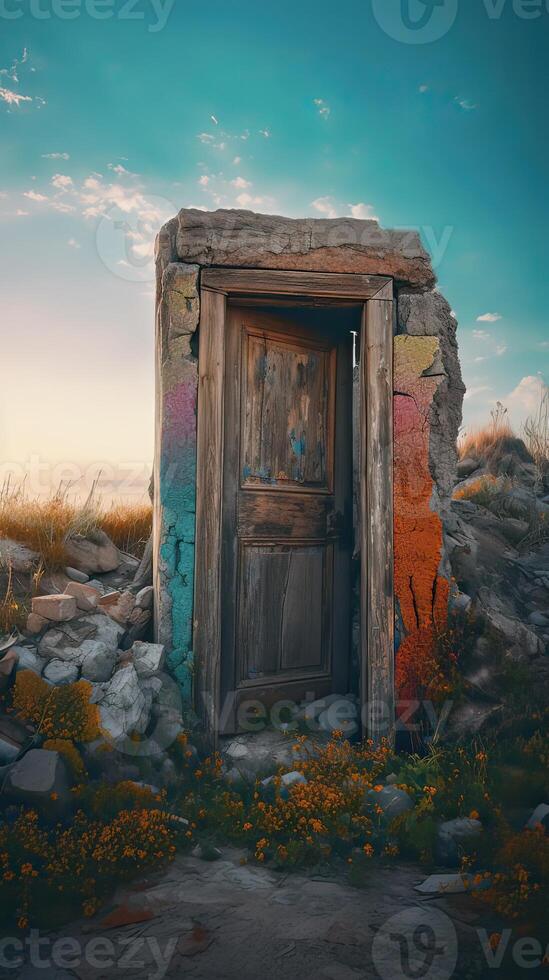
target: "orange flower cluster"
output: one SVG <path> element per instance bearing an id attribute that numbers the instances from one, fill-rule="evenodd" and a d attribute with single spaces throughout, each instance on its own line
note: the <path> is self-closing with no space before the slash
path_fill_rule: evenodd
<path id="1" fill-rule="evenodd" d="M 86 773 L 84 763 L 80 753 L 72 741 L 60 738 L 50 738 L 45 741 L 42 746 L 45 750 L 56 751 L 60 754 L 66 764 L 68 769 L 75 781 L 85 777 Z"/>
<path id="2" fill-rule="evenodd" d="M 55 906 L 62 894 L 72 905 L 79 902 L 84 914 L 93 914 L 103 899 L 119 880 L 132 877 L 145 869 L 173 859 L 179 830 L 169 815 L 158 809 L 121 810 L 108 822 L 91 818 L 79 810 L 70 827 L 42 828 L 36 811 L 23 809 L 13 823 L 4 823 L 0 828 L 0 873 L 6 909 L 11 909 L 15 921 L 30 922 L 46 907 L 44 903 Z"/>
<path id="3" fill-rule="evenodd" d="M 549 840 L 543 827 L 529 831 L 523 830 L 515 834 L 511 834 L 495 858 L 495 865 L 501 869 L 495 873 L 476 876 L 473 882 L 473 889 L 490 881 L 490 887 L 474 892 L 478 898 L 492 907 L 501 915 L 509 919 L 527 921 L 539 921 L 547 925 L 546 919 L 549 902 Z"/>
<path id="4" fill-rule="evenodd" d="M 274 779 L 274 800 L 266 802 L 258 788 L 255 793 L 248 819 L 241 828 L 254 839 L 254 852 L 257 860 L 263 861 L 268 854 L 280 862 L 314 862 L 327 858 L 334 849 L 346 849 L 355 845 L 372 847 L 369 840 L 373 833 L 372 820 L 365 803 L 366 794 L 373 786 L 386 764 L 389 753 L 388 747 L 375 748 L 371 742 L 355 747 L 340 736 L 334 738 L 324 746 L 319 746 L 302 761 L 296 764 L 296 769 L 306 775 L 307 783 L 296 783 L 287 789 L 283 788 L 280 775 Z M 302 739 L 295 748 L 303 748 L 306 740 Z"/>
<path id="5" fill-rule="evenodd" d="M 83 680 L 73 684 L 57 687 L 48 685 L 43 679 L 30 670 L 24 670 L 17 674 L 13 695 L 13 706 L 18 715 L 36 725 L 39 732 L 49 738 L 70 740 L 78 742 L 90 742 L 99 736 L 99 711 L 96 705 L 89 703 L 93 685 Z"/>

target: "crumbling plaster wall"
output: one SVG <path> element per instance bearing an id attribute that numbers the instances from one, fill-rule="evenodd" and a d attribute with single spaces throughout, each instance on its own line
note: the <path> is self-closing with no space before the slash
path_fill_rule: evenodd
<path id="1" fill-rule="evenodd" d="M 397 682 L 405 689 L 411 675 L 405 665 L 432 642 L 433 623 L 446 615 L 448 595 L 448 564 L 444 553 L 443 522 L 448 513 L 456 465 L 456 443 L 464 391 L 458 357 L 455 320 L 445 299 L 435 289 L 436 277 L 417 233 L 381 230 L 376 222 L 351 219 L 293 219 L 236 211 L 203 212 L 189 208 L 163 226 L 157 241 L 157 414 L 156 421 L 154 562 L 157 637 L 168 649 L 168 664 L 180 683 L 185 698 L 191 699 L 196 480 L 196 413 L 198 378 L 196 333 L 199 327 L 199 268 L 212 265 L 388 275 L 395 280 L 395 573 L 398 629 Z"/>

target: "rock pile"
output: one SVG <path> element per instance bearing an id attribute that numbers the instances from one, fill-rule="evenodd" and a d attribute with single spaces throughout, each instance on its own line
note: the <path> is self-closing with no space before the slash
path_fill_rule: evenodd
<path id="1" fill-rule="evenodd" d="M 70 554 L 71 566 L 42 578 L 23 631 L 0 656 L 0 684 L 5 690 L 22 670 L 31 671 L 53 688 L 84 680 L 91 685 L 91 702 L 98 706 L 102 737 L 96 743 L 83 747 L 86 765 L 90 773 L 112 781 L 143 778 L 143 770 L 162 786 L 173 777 L 173 764 L 165 752 L 182 729 L 182 709 L 177 687 L 164 672 L 164 646 L 150 642 L 153 605 L 153 586 L 133 582 L 139 562 L 119 552 L 105 534 L 94 535 L 92 542 L 80 536 L 72 542 Z M 33 793 L 46 804 L 54 783 L 59 782 L 64 765 L 57 753 L 40 748 L 42 739 L 9 716 L 0 714 L 0 767 L 5 767 L 4 793 L 23 802 Z M 20 570 L 29 575 L 34 567 L 35 555 L 4 539 L 2 549 L 18 560 Z M 142 754 L 145 763 L 138 767 L 134 756 Z M 54 791 L 59 798 L 67 796 L 58 788 Z"/>
<path id="2" fill-rule="evenodd" d="M 445 522 L 446 546 L 458 591 L 451 599 L 455 613 L 465 613 L 476 629 L 471 648 L 463 651 L 462 666 L 469 691 L 469 702 L 453 714 L 456 731 L 465 733 L 477 730 L 489 720 L 501 715 L 506 701 L 505 687 L 511 671 L 518 668 L 532 678 L 532 691 L 549 692 L 549 499 L 546 473 L 541 473 L 521 440 L 509 437 L 501 440 L 481 457 L 461 459 L 450 513 Z"/>

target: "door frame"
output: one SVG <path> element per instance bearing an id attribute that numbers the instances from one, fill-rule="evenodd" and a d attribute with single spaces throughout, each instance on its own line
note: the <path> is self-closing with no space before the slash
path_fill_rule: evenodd
<path id="1" fill-rule="evenodd" d="M 350 301 L 362 304 L 360 375 L 360 523 L 357 538 L 360 544 L 361 566 L 360 608 L 361 624 L 360 657 L 360 694 L 363 728 L 376 743 L 383 737 L 394 741 L 394 610 L 393 537 L 393 279 L 371 275 L 222 268 L 201 269 L 200 298 L 197 433 L 196 513 L 193 645 L 195 665 L 195 708 L 201 721 L 203 736 L 210 748 L 217 745 L 220 712 L 221 616 L 221 559 L 223 475 L 225 340 L 228 299 L 248 296 L 275 306 L 291 297 L 295 304 L 330 305 Z"/>

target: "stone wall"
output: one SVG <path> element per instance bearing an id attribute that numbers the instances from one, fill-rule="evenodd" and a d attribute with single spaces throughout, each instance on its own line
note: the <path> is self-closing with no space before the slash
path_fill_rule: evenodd
<path id="1" fill-rule="evenodd" d="M 464 391 L 458 359 L 455 320 L 445 299 L 435 289 L 436 278 L 417 232 L 381 230 L 376 222 L 351 219 L 291 219 L 242 211 L 203 212 L 189 208 L 163 226 L 157 240 L 157 400 L 155 482 L 155 570 L 157 639 L 166 645 L 169 665 L 189 699 L 192 687 L 192 632 L 196 451 L 197 344 L 195 334 L 199 326 L 199 267 L 216 265 L 327 272 L 349 272 L 392 276 L 395 284 L 395 573 L 398 627 L 397 682 L 400 694 L 408 695 L 420 660 L 429 661 L 434 625 L 446 619 L 449 587 L 443 528 L 450 501 L 456 466 L 456 443 Z"/>

